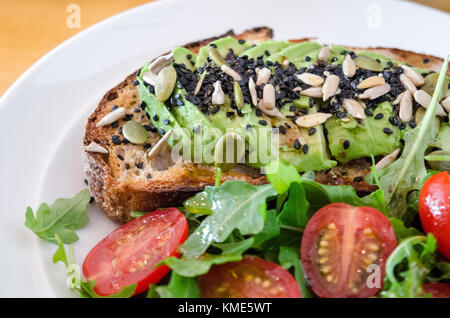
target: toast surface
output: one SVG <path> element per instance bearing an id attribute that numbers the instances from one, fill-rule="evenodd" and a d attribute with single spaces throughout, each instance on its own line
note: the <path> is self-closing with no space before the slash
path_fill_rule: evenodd
<path id="1" fill-rule="evenodd" d="M 149 147 L 153 146 L 160 138 L 159 134 L 152 129 L 151 121 L 140 106 L 141 102 L 137 88 L 134 84 L 136 73 L 132 73 L 122 82 L 106 93 L 87 121 L 83 145 L 87 146 L 94 141 L 108 150 L 108 154 L 83 151 L 85 174 L 91 193 L 98 205 L 108 217 L 117 222 L 122 223 L 131 220 L 130 211 L 152 211 L 160 207 L 179 206 L 187 198 L 202 190 L 205 186 L 215 184 L 215 171 L 213 167 L 192 163 L 171 163 L 164 159 L 149 160 L 147 155 Z M 365 193 L 373 191 L 377 188 L 362 181 L 364 176 L 370 172 L 371 161 L 364 159 L 358 159 L 345 164 L 341 164 L 329 170 L 316 172 L 316 181 L 332 185 L 352 185 L 358 192 Z M 414 66 L 435 71 L 440 69 L 442 58 L 395 49 L 383 48 L 365 48 L 349 47 L 352 51 L 371 50 Z M 220 37 L 228 35 L 255 44 L 271 39 L 273 34 L 272 29 L 265 27 L 258 27 L 236 35 L 232 30 L 216 37 L 191 43 L 184 46 L 194 53 L 198 52 L 199 48 Z M 267 179 L 257 170 L 244 165 L 240 165 L 230 171 L 222 174 L 222 181 L 233 180 L 242 180 L 256 185 L 267 183 Z M 141 123 L 148 131 L 148 144 L 138 145 L 128 143 L 121 134 L 120 128 L 127 119 Z M 125 107 L 127 115 L 116 124 L 96 127 L 96 123 L 115 107 Z M 112 136 L 118 136 L 120 143 L 112 140 Z M 291 41 L 298 42 L 309 40 L 305 38 Z"/>

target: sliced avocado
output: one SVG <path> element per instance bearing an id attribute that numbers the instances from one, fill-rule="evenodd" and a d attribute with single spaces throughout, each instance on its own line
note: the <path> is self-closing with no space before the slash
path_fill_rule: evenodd
<path id="1" fill-rule="evenodd" d="M 308 66 L 317 62 L 319 52 L 322 47 L 319 43 L 315 42 L 303 42 L 289 46 L 281 51 L 270 56 L 267 60 L 269 61 L 282 63 L 286 60 L 294 64 L 298 67 Z"/>
<path id="2" fill-rule="evenodd" d="M 278 127 L 285 124 L 289 120 L 289 125 L 291 128 L 286 127 L 286 134 L 280 134 L 280 158 L 285 161 L 291 163 L 298 171 L 303 172 L 310 170 L 315 170 L 315 171 L 328 169 L 334 167 L 338 162 L 331 160 L 324 134 L 322 125 L 316 126 L 313 134 L 309 135 L 309 129 L 299 127 L 294 123 L 287 118 L 285 119 L 276 119 L 274 124 Z M 291 105 L 284 105 L 280 111 L 285 115 L 292 115 L 295 113 L 290 110 L 292 105 L 298 109 L 307 109 L 309 113 L 313 113 L 317 111 L 317 106 L 310 107 L 309 97 L 301 96 L 301 97 L 293 101 Z M 302 149 L 296 149 L 293 147 L 295 140 L 300 137 L 304 139 L 308 149 L 306 155 Z"/>
<path id="3" fill-rule="evenodd" d="M 350 122 L 344 122 L 334 116 L 326 121 L 325 126 L 328 131 L 328 135 L 329 147 L 333 156 L 340 162 L 345 163 L 353 159 L 381 155 L 387 155 L 400 146 L 401 148 L 399 128 L 393 127 L 389 121 L 389 117 L 393 115 L 391 103 L 387 102 L 380 103 L 373 111 L 374 116 L 368 117 L 359 124 L 355 119 L 351 119 Z M 391 129 L 392 133 L 387 135 L 384 131 L 384 128 Z M 382 119 L 375 119 L 378 113 L 384 114 Z"/>
<path id="4" fill-rule="evenodd" d="M 267 41 L 259 44 L 241 53 L 241 55 L 245 55 L 249 57 L 250 58 L 254 58 L 256 59 L 259 55 L 263 55 L 264 59 L 268 58 L 267 52 L 269 52 L 269 56 L 280 51 L 289 46 L 293 44 L 290 43 L 285 41 L 279 41 L 269 40 Z"/>
<path id="5" fill-rule="evenodd" d="M 249 48 L 251 45 L 245 42 L 240 42 L 236 39 L 230 36 L 226 36 L 228 37 L 221 38 L 210 43 L 207 45 L 213 45 L 217 46 L 217 50 L 224 58 L 229 53 L 229 49 L 233 49 L 234 54 L 238 55 Z M 209 47 L 205 46 L 200 49 L 197 58 L 195 66 L 196 68 L 203 67 L 209 55 L 208 48 Z"/>
<path id="6" fill-rule="evenodd" d="M 172 50 L 172 55 L 173 53 L 175 63 L 180 64 L 184 64 L 188 69 L 193 70 L 195 69 L 196 55 L 189 50 L 183 47 L 178 47 Z"/>

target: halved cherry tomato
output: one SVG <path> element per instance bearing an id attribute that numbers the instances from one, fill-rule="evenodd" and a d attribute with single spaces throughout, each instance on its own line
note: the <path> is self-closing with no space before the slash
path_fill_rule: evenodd
<path id="1" fill-rule="evenodd" d="M 301 294 L 297 283 L 294 277 L 285 269 L 281 266 L 255 256 L 244 256 L 243 260 L 236 262 L 232 262 L 220 265 L 213 266 L 207 274 L 198 278 L 198 281 L 202 296 L 208 298 L 300 298 Z"/>
<path id="2" fill-rule="evenodd" d="M 425 293 L 431 293 L 433 298 L 450 298 L 450 284 L 440 283 L 427 283 L 422 286 Z"/>
<path id="3" fill-rule="evenodd" d="M 326 206 L 317 211 L 308 222 L 303 235 L 301 246 L 301 258 L 305 273 L 314 292 L 321 297 L 369 297 L 375 295 L 381 288 L 384 280 L 385 266 L 386 259 L 395 248 L 397 243 L 394 231 L 389 221 L 381 212 L 369 207 L 355 207 L 341 203 L 334 203 Z"/>
<path id="4" fill-rule="evenodd" d="M 83 262 L 83 272 L 88 281 L 96 280 L 94 291 L 102 296 L 116 293 L 126 286 L 137 283 L 135 294 L 145 291 L 151 283 L 156 283 L 166 275 L 170 269 L 165 265 L 154 268 L 157 263 L 169 256 L 178 256 L 177 248 L 184 242 L 187 236 L 188 227 L 186 219 L 182 213 L 176 208 L 168 208 L 150 213 L 123 225 L 111 233 L 96 245 L 89 253 Z"/>
<path id="5" fill-rule="evenodd" d="M 425 231 L 434 235 L 438 243 L 438 250 L 450 260 L 450 176 L 448 172 L 444 171 L 429 178 L 424 184 L 420 192 L 419 201 L 419 213 L 422 225 Z"/>

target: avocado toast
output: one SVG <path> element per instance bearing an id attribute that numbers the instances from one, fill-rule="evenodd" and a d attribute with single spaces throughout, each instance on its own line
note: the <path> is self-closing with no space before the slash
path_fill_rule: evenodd
<path id="1" fill-rule="evenodd" d="M 168 58 L 176 73 L 176 84 L 168 99 L 161 103 L 156 97 L 155 86 L 145 80 L 151 64 L 132 74 L 105 95 L 87 122 L 84 143 L 85 173 L 91 192 L 101 209 L 114 221 L 125 222 L 131 219 L 130 211 L 150 211 L 162 207 L 179 205 L 188 197 L 214 183 L 215 171 L 213 166 L 200 163 L 172 162 L 169 147 L 160 147 L 158 156 L 148 156 L 163 135 L 179 126 L 195 133 L 197 122 L 222 131 L 231 126 L 249 130 L 259 127 L 271 127 L 280 138 L 280 159 L 290 163 L 300 172 L 315 170 L 317 181 L 326 184 L 349 184 L 362 194 L 373 191 L 377 187 L 364 182 L 364 176 L 370 172 L 372 155 L 381 164 L 386 164 L 401 151 L 403 130 L 415 128 L 431 94 L 435 77 L 431 72 L 438 70 L 442 59 L 395 49 L 375 48 L 362 49 L 339 46 L 323 46 L 307 39 L 287 41 L 273 41 L 270 28 L 256 28 L 237 35 L 231 31 L 219 37 L 198 42 L 174 49 Z M 222 173 L 222 180 L 243 180 L 257 185 L 268 182 L 257 165 L 240 164 L 230 171 Z M 449 149 L 448 98 L 442 102 L 436 148 Z M 132 122 L 140 124 L 146 131 L 146 141 L 134 142 L 126 137 L 122 128 Z M 218 83 L 225 99 L 220 105 L 213 105 L 212 99 Z M 274 105 L 260 103 L 272 89 L 275 99 Z M 235 97 L 236 82 L 242 92 L 243 102 L 240 106 Z M 252 81 L 256 92 L 251 93 Z M 227 66 L 219 68 L 219 62 Z"/>

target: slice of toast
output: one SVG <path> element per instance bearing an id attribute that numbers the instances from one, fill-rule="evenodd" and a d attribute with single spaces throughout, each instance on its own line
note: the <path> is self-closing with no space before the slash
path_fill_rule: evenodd
<path id="1" fill-rule="evenodd" d="M 83 151 L 86 178 L 92 195 L 99 206 L 109 218 L 121 223 L 131 220 L 130 211 L 152 211 L 160 207 L 179 206 L 187 198 L 202 190 L 205 186 L 215 184 L 215 171 L 213 167 L 191 163 L 177 163 L 163 170 L 160 166 L 168 166 L 161 158 L 149 160 L 147 154 L 149 145 L 136 145 L 121 141 L 118 145 L 112 142 L 112 135 L 123 137 L 118 130 L 123 124 L 122 118 L 117 125 L 108 125 L 96 128 L 96 123 L 115 107 L 124 107 L 128 115 L 128 120 L 132 119 L 150 129 L 152 123 L 140 107 L 140 99 L 137 87 L 133 84 L 136 78 L 136 73 L 132 73 L 122 82 L 106 93 L 87 121 L 83 145 L 87 146 L 94 141 L 108 150 L 108 154 Z M 340 164 L 332 169 L 316 173 L 316 181 L 326 184 L 343 184 L 352 185 L 358 192 L 365 193 L 373 191 L 375 187 L 360 180 L 370 172 L 371 160 L 359 159 L 346 164 Z M 378 48 L 365 48 L 418 67 L 438 71 L 443 60 L 435 57 L 396 49 Z M 242 39 L 252 44 L 260 43 L 272 38 L 273 33 L 271 29 L 266 27 L 258 27 L 236 35 L 232 30 L 220 36 L 184 45 L 195 54 L 199 48 L 220 37 L 230 35 L 238 39 Z M 222 174 L 222 182 L 228 180 L 241 180 L 256 184 L 265 184 L 268 180 L 256 170 L 242 164 L 230 171 Z M 159 134 L 150 130 L 148 134 L 148 143 L 154 145 L 160 138 Z M 309 40 L 305 38 L 291 41 L 298 42 Z M 357 51 L 363 48 L 353 48 L 352 50 Z"/>

